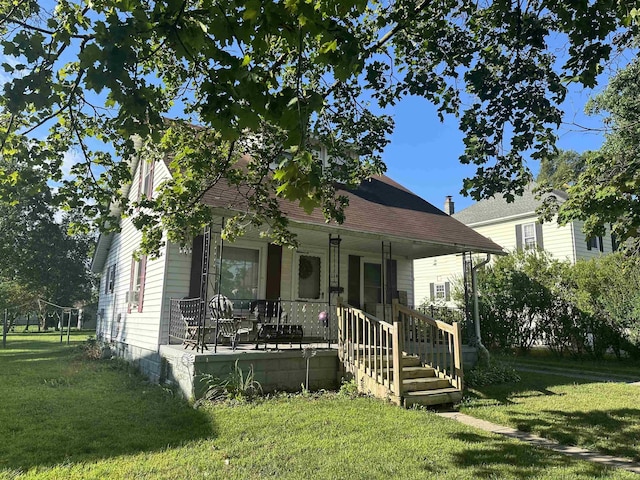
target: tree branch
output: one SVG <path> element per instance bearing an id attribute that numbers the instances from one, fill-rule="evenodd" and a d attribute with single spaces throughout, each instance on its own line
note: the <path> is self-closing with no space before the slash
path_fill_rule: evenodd
<path id="1" fill-rule="evenodd" d="M 50 30 L 35 26 L 6 15 L 0 15 L 0 21 L 8 23 L 13 23 L 22 27 L 26 29 L 52 36 L 59 32 L 54 30 Z M 96 35 L 82 34 L 71 34 L 70 38 L 87 40 L 94 39 Z"/>

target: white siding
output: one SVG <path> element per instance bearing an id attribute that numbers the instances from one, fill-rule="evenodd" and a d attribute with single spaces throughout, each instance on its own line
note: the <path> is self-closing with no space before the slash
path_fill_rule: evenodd
<path id="1" fill-rule="evenodd" d="M 128 217 L 121 220 L 121 231 L 113 236 L 109 252 L 103 269 L 98 309 L 104 313 L 98 327 L 98 335 L 109 341 L 116 341 L 139 348 L 157 351 L 163 306 L 163 295 L 166 261 L 166 250 L 162 248 L 160 257 L 156 259 L 147 259 L 143 298 L 142 313 L 133 308 L 129 313 L 126 296 L 131 284 L 131 273 L 132 255 L 139 245 L 141 234 L 133 225 Z M 110 265 L 116 265 L 116 278 L 113 294 L 104 294 L 104 283 L 107 271 Z M 158 187 L 168 176 L 168 172 L 163 163 L 159 161 L 154 168 L 154 188 Z M 132 200 L 137 199 L 139 186 L 138 179 L 138 169 L 135 170 L 128 198 Z"/>
<path id="2" fill-rule="evenodd" d="M 463 275 L 462 255 L 447 255 L 443 256 L 414 260 L 415 277 L 414 284 L 415 306 L 419 306 L 423 303 L 431 301 L 430 285 L 449 283 L 452 292 L 456 285 L 460 283 Z M 450 300 L 447 304 L 452 307 L 456 304 Z"/>
<path id="3" fill-rule="evenodd" d="M 562 226 L 558 226 L 556 221 L 548 222 L 542 224 L 542 240 L 544 249 L 552 255 L 556 259 L 564 261 L 564 260 L 573 261 L 573 247 L 572 230 L 570 225 Z M 513 251 L 517 248 L 516 237 L 516 226 L 537 222 L 537 216 L 533 215 L 515 220 L 478 226 L 470 225 L 474 230 L 497 243 L 507 251 Z"/>
<path id="4" fill-rule="evenodd" d="M 600 252 L 599 249 L 587 250 L 586 238 L 581 230 L 582 222 L 575 222 L 561 227 L 554 221 L 542 223 L 542 238 L 543 248 L 556 259 L 573 263 L 579 258 L 590 258 L 611 252 L 611 237 L 608 230 L 603 238 L 604 252 Z M 439 257 L 421 259 L 414 261 L 415 275 L 414 287 L 417 306 L 430 298 L 430 284 L 442 283 L 448 281 L 453 285 L 459 282 L 463 274 L 463 269 L 461 256 L 450 255 Z M 477 225 L 472 224 L 468 225 L 478 232 L 501 246 L 509 253 L 517 249 L 516 226 L 539 221 L 534 213 L 517 219 Z M 449 306 L 453 306 L 453 302 L 449 302 Z"/>
<path id="5" fill-rule="evenodd" d="M 612 247 L 610 231 L 607 227 L 604 237 L 602 237 L 603 241 L 603 252 L 596 248 L 588 251 L 586 237 L 582 230 L 584 225 L 582 221 L 573 223 L 573 229 L 575 241 L 575 252 L 577 259 L 588 259 L 597 257 L 612 252 Z"/>
<path id="6" fill-rule="evenodd" d="M 414 303 L 413 281 L 414 283 L 413 261 L 406 259 L 397 259 L 397 287 L 398 291 L 407 291 L 407 304 L 410 306 L 416 305 Z"/>

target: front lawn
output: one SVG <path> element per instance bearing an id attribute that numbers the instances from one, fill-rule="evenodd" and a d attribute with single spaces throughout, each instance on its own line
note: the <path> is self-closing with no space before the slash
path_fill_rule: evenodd
<path id="1" fill-rule="evenodd" d="M 640 379 L 640 361 L 627 358 L 619 359 L 612 356 L 608 356 L 603 359 L 598 360 L 582 357 L 574 357 L 570 356 L 560 357 L 545 349 L 538 349 L 530 352 L 526 355 L 522 356 L 496 355 L 494 358 L 503 363 L 530 368 L 551 369 L 560 369 L 572 372 L 589 375 L 590 374 L 602 376 L 611 375 L 613 380 L 618 376 Z"/>
<path id="2" fill-rule="evenodd" d="M 522 382 L 515 384 L 505 384 L 470 389 L 459 410 L 472 416 L 540 435 L 567 445 L 575 445 L 609 454 L 640 460 L 640 387 L 621 383 L 606 383 L 555 375 L 521 372 Z"/>
<path id="3" fill-rule="evenodd" d="M 0 478 L 111 479 L 279 478 L 404 479 L 512 478 L 516 479 L 569 478 L 638 478 L 633 474 L 580 461 L 482 432 L 424 411 L 401 409 L 376 400 L 327 394 L 318 397 L 284 396 L 236 406 L 211 406 L 198 410 L 176 398 L 168 389 L 149 384 L 119 362 L 80 360 L 73 348 L 59 345 L 49 337 L 34 334 L 10 336 L 7 350 L 0 349 L 0 369 L 3 377 L 0 416 Z"/>

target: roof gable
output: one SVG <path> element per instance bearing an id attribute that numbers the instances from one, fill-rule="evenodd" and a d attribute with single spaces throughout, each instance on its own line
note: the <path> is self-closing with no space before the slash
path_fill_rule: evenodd
<path id="1" fill-rule="evenodd" d="M 530 183 L 525 189 L 521 196 L 516 196 L 513 202 L 509 203 L 502 194 L 498 194 L 491 198 L 482 200 L 453 215 L 453 217 L 467 225 L 471 225 L 484 222 L 488 222 L 493 220 L 498 221 L 501 219 L 515 216 L 528 214 L 535 215 L 536 209 L 542 204 L 543 198 L 553 195 L 561 202 L 566 201 L 567 195 L 564 191 L 558 190 L 553 190 L 549 193 L 543 195 L 542 199 L 537 199 L 534 191 L 537 186 L 535 183 Z"/>

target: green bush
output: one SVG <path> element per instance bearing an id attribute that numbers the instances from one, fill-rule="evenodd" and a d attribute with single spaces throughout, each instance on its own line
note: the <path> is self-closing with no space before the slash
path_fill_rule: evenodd
<path id="1" fill-rule="evenodd" d="M 465 382 L 468 387 L 480 387 L 488 385 L 494 385 L 504 383 L 518 383 L 521 379 L 515 369 L 509 366 L 492 362 L 486 367 L 480 367 L 478 366 L 465 373 Z"/>
<path id="2" fill-rule="evenodd" d="M 559 354 L 586 355 L 600 358 L 610 349 L 620 357 L 623 351 L 632 356 L 640 358 L 640 259 L 619 254 L 612 254 L 585 261 L 580 261 L 575 265 L 557 261 L 544 251 L 528 250 L 515 252 L 500 258 L 492 265 L 479 272 L 478 283 L 480 298 L 479 308 L 484 342 L 489 348 L 496 350 L 518 349 L 525 352 L 535 344 L 544 344 Z"/>

